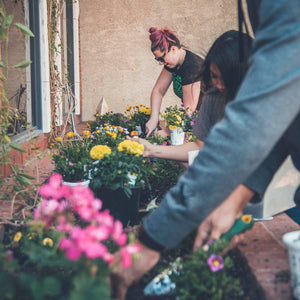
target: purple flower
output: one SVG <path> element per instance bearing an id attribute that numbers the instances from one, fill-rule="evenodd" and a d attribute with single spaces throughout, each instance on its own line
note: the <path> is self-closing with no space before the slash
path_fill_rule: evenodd
<path id="1" fill-rule="evenodd" d="M 69 160 L 68 165 L 72 167 L 73 166 L 75 165 L 70 161 Z"/>
<path id="2" fill-rule="evenodd" d="M 195 122 L 195 118 L 192 119 L 190 124 L 192 125 L 190 126 L 194 126 Z"/>
<path id="3" fill-rule="evenodd" d="M 213 254 L 211 254 L 207 260 L 207 264 L 208 264 L 212 272 L 216 272 L 224 268 L 223 260 L 222 256 L 217 255 Z"/>

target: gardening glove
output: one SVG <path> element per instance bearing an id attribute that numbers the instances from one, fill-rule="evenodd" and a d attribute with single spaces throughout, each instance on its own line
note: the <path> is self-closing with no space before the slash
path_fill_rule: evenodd
<path id="1" fill-rule="evenodd" d="M 121 250 L 114 254 L 114 258 L 113 273 L 110 279 L 111 285 L 112 297 L 117 297 L 118 300 L 125 300 L 127 291 L 130 285 L 137 282 L 143 275 L 155 266 L 158 261 L 160 257 L 160 253 L 145 246 L 142 243 L 142 248 L 139 253 L 140 257 L 135 260 L 133 260 L 132 264 L 129 268 L 125 268 L 122 264 Z"/>

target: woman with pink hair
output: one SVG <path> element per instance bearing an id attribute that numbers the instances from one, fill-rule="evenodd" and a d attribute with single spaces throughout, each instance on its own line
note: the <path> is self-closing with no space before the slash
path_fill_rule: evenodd
<path id="1" fill-rule="evenodd" d="M 148 137 L 157 127 L 159 120 L 159 114 L 163 97 L 173 81 L 173 88 L 174 92 L 182 101 L 184 108 L 189 108 L 190 112 L 194 112 L 196 109 L 198 104 L 200 93 L 200 79 L 201 79 L 203 59 L 197 55 L 186 49 L 181 44 L 176 34 L 167 28 L 159 29 L 152 27 L 148 30 L 150 34 L 149 38 L 151 42 L 151 50 L 156 60 L 163 68 L 153 88 L 151 95 L 151 116 L 149 120 L 146 124 L 146 133 Z"/>

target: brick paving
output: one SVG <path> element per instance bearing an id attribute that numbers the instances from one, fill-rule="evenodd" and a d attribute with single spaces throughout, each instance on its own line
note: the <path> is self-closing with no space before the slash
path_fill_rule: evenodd
<path id="1" fill-rule="evenodd" d="M 256 297 L 255 300 L 265 299 L 268 300 L 284 300 L 293 299 L 289 279 L 289 268 L 287 251 L 282 241 L 282 237 L 284 233 L 300 229 L 299 225 L 292 220 L 288 215 L 282 213 L 277 215 L 270 221 L 256 222 L 251 230 L 245 233 L 242 241 L 237 247 L 238 254 L 247 265 L 246 267 L 252 274 L 256 284 L 260 287 L 261 291 L 259 298 Z M 34 172 L 33 166 L 38 167 L 38 175 L 37 182 L 42 183 L 50 176 L 53 171 L 54 166 L 51 162 L 48 152 L 49 150 L 45 148 L 43 157 L 38 160 L 33 160 L 25 167 Z M 0 217 L 10 218 L 11 216 L 9 200 L 0 204 Z M 87 128 L 85 123 L 76 127 L 78 134 Z M 3 233 L 0 227 L 0 241 Z"/>

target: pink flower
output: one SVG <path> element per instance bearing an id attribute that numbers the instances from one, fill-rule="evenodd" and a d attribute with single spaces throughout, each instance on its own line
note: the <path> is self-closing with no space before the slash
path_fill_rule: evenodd
<path id="1" fill-rule="evenodd" d="M 70 191 L 69 187 L 62 184 L 62 177 L 59 173 L 54 173 L 49 179 L 48 183 L 41 186 L 39 190 L 39 194 L 43 197 L 46 198 L 50 198 L 59 199 L 64 197 L 68 197 L 70 195 Z"/>
<path id="2" fill-rule="evenodd" d="M 11 250 L 7 250 L 6 253 L 6 260 L 9 262 L 14 260 L 13 251 Z"/>
<path id="3" fill-rule="evenodd" d="M 105 210 L 101 212 L 96 215 L 95 219 L 98 223 L 99 224 L 103 225 L 111 229 L 111 231 L 114 225 L 114 220 L 112 216 L 110 214 L 109 210 Z"/>
<path id="4" fill-rule="evenodd" d="M 103 226 L 92 226 L 94 225 L 90 226 L 85 229 L 87 233 L 98 241 L 100 241 L 108 239 L 110 232 L 110 231 L 107 227 Z"/>
<path id="5" fill-rule="evenodd" d="M 114 226 L 113 230 L 112 235 L 113 240 L 120 246 L 122 246 L 126 243 L 127 239 L 127 235 L 123 233 L 123 227 L 122 223 L 118 220 L 116 220 Z"/>
<path id="6" fill-rule="evenodd" d="M 84 251 L 87 257 L 93 259 L 97 258 L 102 257 L 107 253 L 107 247 L 100 243 L 93 243 L 92 242 L 91 247 L 85 247 Z"/>
<path id="7" fill-rule="evenodd" d="M 74 242 L 67 238 L 62 238 L 60 242 L 59 247 L 62 250 L 66 250 L 65 253 L 67 257 L 69 260 L 74 261 L 80 258 L 81 254 L 81 252 L 78 248 Z"/>
<path id="8" fill-rule="evenodd" d="M 107 264 L 112 265 L 113 261 L 114 261 L 114 257 L 111 253 L 107 252 L 106 252 L 103 257 L 103 259 Z"/>
<path id="9" fill-rule="evenodd" d="M 130 267 L 132 263 L 132 254 L 134 254 L 138 253 L 141 249 L 141 245 L 139 244 L 130 244 L 126 246 L 121 250 L 122 265 L 126 268 Z"/>
<path id="10" fill-rule="evenodd" d="M 213 254 L 211 254 L 207 260 L 207 264 L 208 264 L 212 272 L 216 272 L 224 268 L 223 260 L 222 256 L 217 255 Z"/>

